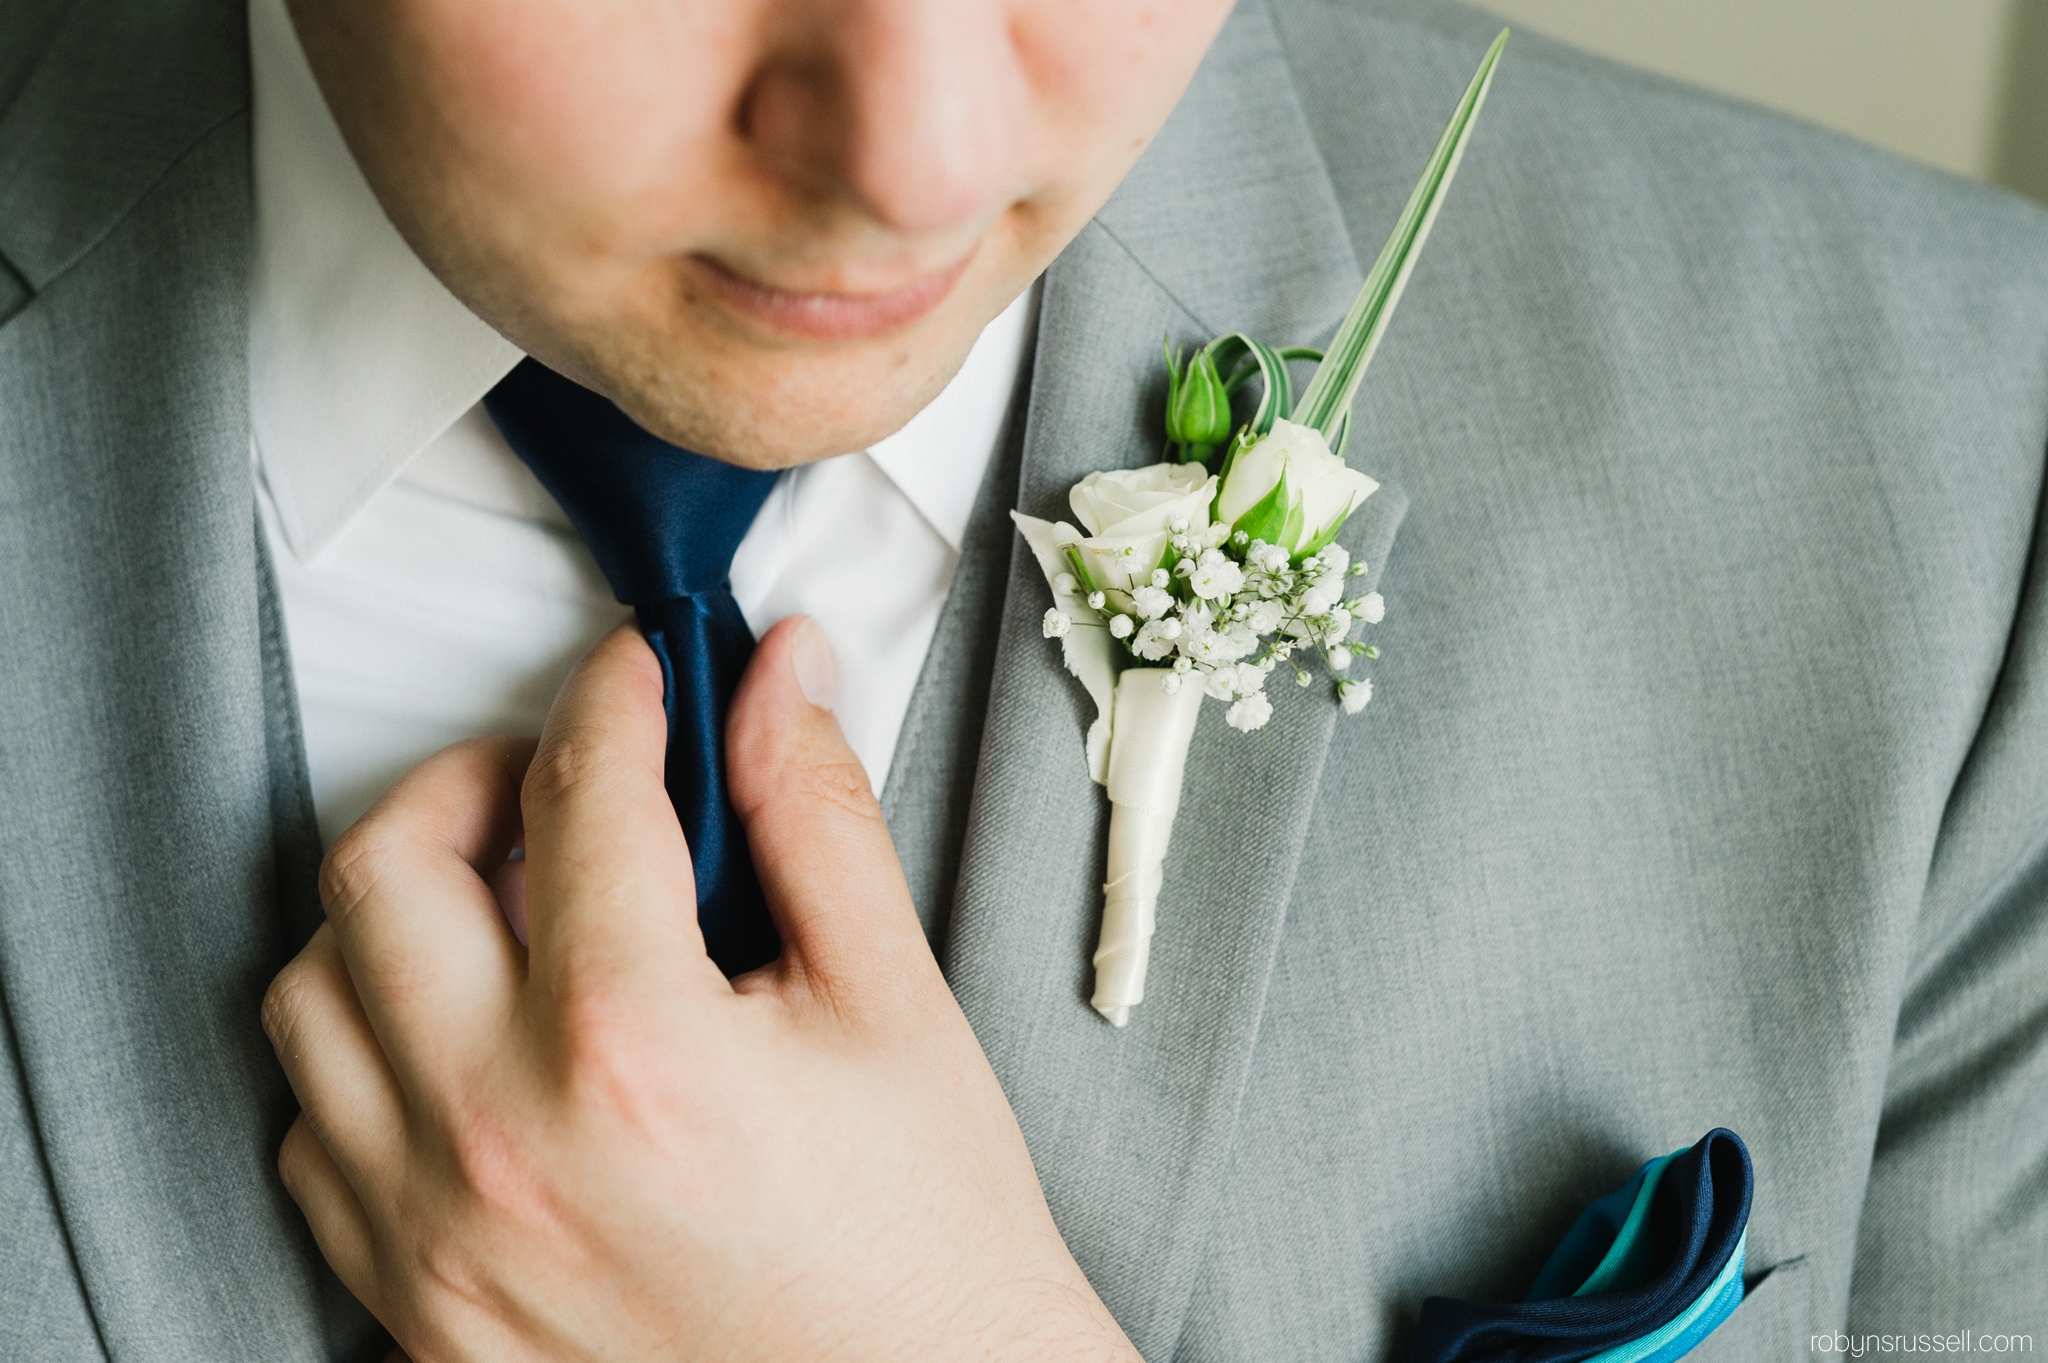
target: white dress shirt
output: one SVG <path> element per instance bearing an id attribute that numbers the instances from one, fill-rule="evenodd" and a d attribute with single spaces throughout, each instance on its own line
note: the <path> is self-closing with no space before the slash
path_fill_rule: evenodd
<path id="1" fill-rule="evenodd" d="M 568 668 L 597 639 L 627 616 L 562 513 L 498 434 L 480 399 L 522 356 L 435 280 L 386 219 L 340 138 L 279 0 L 251 0 L 256 271 L 252 297 L 250 399 L 263 522 L 278 576 L 319 823 L 330 842 L 412 764 L 465 736 L 537 732 Z M 900 432 L 868 450 L 784 473 L 740 547 L 731 571 L 734 595 L 756 635 L 790 613 L 816 617 L 839 655 L 839 723 L 879 791 L 955 568 L 966 523 L 1011 400 L 1030 327 L 1034 289 L 988 326 L 956 379 Z"/>

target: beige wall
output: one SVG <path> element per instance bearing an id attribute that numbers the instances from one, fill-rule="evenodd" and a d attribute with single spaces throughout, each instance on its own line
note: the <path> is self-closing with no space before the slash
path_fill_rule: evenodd
<path id="1" fill-rule="evenodd" d="M 2048 201 L 2048 0 L 1481 0 L 1511 21 L 1615 58 L 1787 111 L 1958 173 L 1999 181 Z"/>
<path id="2" fill-rule="evenodd" d="M 2005 84 L 2005 110 L 1994 177 L 2048 204 L 2048 0 L 2014 0 L 2014 17 Z"/>

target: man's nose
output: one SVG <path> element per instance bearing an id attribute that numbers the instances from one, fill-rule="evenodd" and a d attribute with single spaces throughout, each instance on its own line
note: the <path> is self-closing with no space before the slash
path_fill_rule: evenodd
<path id="1" fill-rule="evenodd" d="M 1016 193 L 1032 98 L 1024 63 L 1002 0 L 828 0 L 804 6 L 803 32 L 764 62 L 748 93 L 740 121 L 743 134 L 770 168 L 812 191 L 852 199 L 881 224 L 903 233 L 932 233 L 970 227 L 989 217 Z"/>

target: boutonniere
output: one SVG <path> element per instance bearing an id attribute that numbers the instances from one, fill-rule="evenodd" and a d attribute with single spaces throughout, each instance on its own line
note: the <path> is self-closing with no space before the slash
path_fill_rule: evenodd
<path id="1" fill-rule="evenodd" d="M 1266 688 L 1277 675 L 1311 687 L 1315 665 L 1334 676 L 1332 702 L 1357 715 L 1372 697 L 1370 678 L 1353 674 L 1353 661 L 1378 656 L 1355 632 L 1384 615 L 1379 593 L 1346 596 L 1347 580 L 1367 573 L 1335 540 L 1349 515 L 1379 488 L 1375 480 L 1346 464 L 1353 399 L 1460 161 L 1508 34 L 1504 29 L 1481 62 L 1387 243 L 1327 352 L 1301 346 L 1277 347 L 1237 332 L 1216 338 L 1184 358 L 1167 345 L 1166 456 L 1143 469 L 1091 473 L 1071 489 L 1070 504 L 1080 526 L 1012 514 L 1053 590 L 1042 627 L 1097 705 L 1085 746 L 1091 777 L 1107 787 L 1111 808 L 1103 918 L 1095 956 L 1094 1008 L 1120 1028 L 1141 999 L 1170 835 L 1179 805 L 1186 756 L 1205 696 L 1223 703 L 1225 723 L 1247 734 L 1265 727 L 1274 713 Z M 1313 361 L 1317 367 L 1298 400 L 1293 395 L 1289 364 Z M 1233 400 L 1256 379 L 1260 398 L 1241 423 Z"/>

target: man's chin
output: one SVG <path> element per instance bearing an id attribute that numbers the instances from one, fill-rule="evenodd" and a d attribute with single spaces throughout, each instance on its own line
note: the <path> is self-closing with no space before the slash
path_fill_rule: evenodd
<path id="1" fill-rule="evenodd" d="M 644 428 L 668 442 L 740 466 L 765 469 L 792 467 L 865 449 L 901 429 L 944 389 L 973 347 L 982 324 L 964 308 L 952 317 L 934 316 L 897 337 L 808 350 L 785 350 L 738 343 L 714 332 L 626 339 L 631 333 L 618 329 L 556 365 L 566 374 L 606 394 Z"/>
<path id="2" fill-rule="evenodd" d="M 769 470 L 794 467 L 866 449 L 902 428 L 938 394 L 960 362 L 956 360 L 935 377 L 910 385 L 899 370 L 893 384 L 819 381 L 809 387 L 777 381 L 750 391 L 662 381 L 636 384 L 608 383 L 603 387 L 640 426 L 670 443 L 743 467 Z"/>

